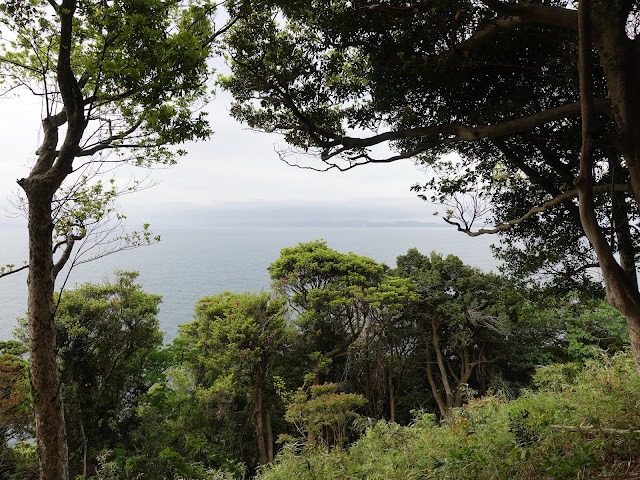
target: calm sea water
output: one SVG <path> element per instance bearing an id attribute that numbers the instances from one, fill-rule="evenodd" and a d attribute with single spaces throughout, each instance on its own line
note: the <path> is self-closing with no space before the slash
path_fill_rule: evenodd
<path id="1" fill-rule="evenodd" d="M 202 297 L 228 290 L 238 292 L 257 291 L 270 288 L 270 281 L 266 267 L 279 257 L 280 249 L 323 238 L 331 248 L 343 252 L 350 252 L 369 257 L 393 267 L 397 256 L 414 247 L 426 254 L 432 251 L 459 256 L 465 263 L 488 271 L 496 268 L 497 264 L 491 255 L 490 246 L 496 237 L 484 236 L 472 238 L 446 227 L 258 227 L 220 227 L 193 231 L 162 231 L 162 240 L 159 244 L 117 254 L 89 263 L 77 266 L 70 275 L 67 289 L 88 282 L 98 283 L 113 276 L 113 271 L 117 269 L 139 270 L 139 281 L 147 292 L 163 295 L 159 319 L 167 341 L 176 335 L 178 325 L 191 321 L 195 302 Z M 26 312 L 26 271 L 0 279 L 0 340 L 10 339 L 17 319 Z M 26 242 L 22 231 L 10 229 L 3 233 L 0 248 L 0 264 L 14 263 L 19 266 L 26 255 Z"/>

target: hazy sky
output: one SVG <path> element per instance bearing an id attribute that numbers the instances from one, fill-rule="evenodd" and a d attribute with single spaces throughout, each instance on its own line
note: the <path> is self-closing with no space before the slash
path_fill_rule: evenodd
<path id="1" fill-rule="evenodd" d="M 198 225 L 272 223 L 286 224 L 342 222 L 438 221 L 432 215 L 434 207 L 418 199 L 409 189 L 412 184 L 426 181 L 426 175 L 409 160 L 386 165 L 368 165 L 346 172 L 317 172 L 290 167 L 279 160 L 274 148 L 286 146 L 284 141 L 278 134 L 265 134 L 249 130 L 228 116 L 230 98 L 223 92 L 219 92 L 208 108 L 210 121 L 215 132 L 209 141 L 189 144 L 184 147 L 190 153 L 172 168 L 152 170 L 151 177 L 160 184 L 150 189 L 123 198 L 118 202 L 122 210 L 129 215 L 130 224 L 148 221 L 157 226 L 176 224 L 183 226 Z M 0 144 L 2 148 L 0 159 L 0 205 L 7 207 L 7 197 L 20 191 L 14 180 L 28 175 L 39 141 L 40 106 L 37 98 L 26 95 L 20 97 L 0 100 L 3 113 L 0 117 Z M 0 223 L 12 222 L 4 208 L 0 212 Z M 142 177 L 148 173 L 143 169 L 137 169 L 136 175 Z"/>

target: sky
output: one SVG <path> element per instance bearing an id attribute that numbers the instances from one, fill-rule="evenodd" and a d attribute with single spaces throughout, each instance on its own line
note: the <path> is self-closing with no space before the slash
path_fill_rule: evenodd
<path id="1" fill-rule="evenodd" d="M 181 227 L 244 225 L 354 225 L 413 221 L 432 223 L 439 221 L 432 216 L 435 207 L 418 199 L 410 187 L 417 182 L 424 183 L 428 175 L 409 160 L 383 165 L 367 165 L 345 172 L 317 172 L 288 166 L 279 159 L 275 149 L 287 146 L 280 135 L 252 131 L 231 118 L 228 113 L 231 98 L 224 92 L 219 92 L 207 108 L 214 133 L 208 141 L 186 144 L 187 156 L 182 158 L 176 166 L 165 169 L 133 169 L 120 175 L 144 178 L 148 173 L 157 186 L 122 198 L 117 202 L 131 225 L 149 222 L 156 227 Z M 40 105 L 38 99 L 28 94 L 0 100 L 0 143 L 2 150 L 0 157 L 0 225 L 24 224 L 26 220 L 13 218 L 10 199 L 21 192 L 15 180 L 26 176 L 33 162 L 40 137 Z"/>

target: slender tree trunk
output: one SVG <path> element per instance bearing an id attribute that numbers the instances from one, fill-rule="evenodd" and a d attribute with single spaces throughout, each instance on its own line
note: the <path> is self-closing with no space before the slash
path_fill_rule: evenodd
<path id="1" fill-rule="evenodd" d="M 447 413 L 454 403 L 454 397 L 449 382 L 442 352 L 439 346 L 439 339 L 438 326 L 436 321 L 437 315 L 437 311 L 434 307 L 431 320 L 432 332 L 432 340 L 441 377 L 441 381 L 443 386 L 446 398 Z"/>
<path id="2" fill-rule="evenodd" d="M 395 423 L 395 411 L 396 407 L 395 402 L 395 394 L 393 382 L 393 358 L 394 360 L 393 352 L 392 348 L 388 366 L 388 386 L 389 390 L 390 410 L 390 422 Z"/>
<path id="3" fill-rule="evenodd" d="M 376 400 L 376 418 L 380 419 L 384 417 L 385 407 L 384 409 L 385 397 L 384 389 L 385 385 L 385 366 L 382 341 L 380 339 L 376 344 L 376 390 L 378 394 Z"/>
<path id="4" fill-rule="evenodd" d="M 367 406 L 370 418 L 375 418 L 375 414 L 374 389 L 372 385 L 370 367 L 370 362 L 366 361 L 364 366 L 365 380 L 365 395 L 367 399 Z"/>
<path id="5" fill-rule="evenodd" d="M 56 346 L 54 322 L 54 272 L 52 248 L 52 239 L 53 225 L 51 214 L 52 191 L 48 188 L 43 188 L 31 179 L 20 181 L 27 195 L 29 206 L 28 224 L 29 238 L 28 312 L 30 344 L 30 364 L 34 406 L 36 437 L 40 455 L 41 480 L 69 480 L 66 434 L 63 407 L 56 358 Z"/>
<path id="6" fill-rule="evenodd" d="M 86 480 L 89 478 L 88 475 L 88 440 L 85 433 L 82 419 L 79 414 L 79 420 L 80 432 L 82 437 L 83 459 L 83 469 L 82 480 Z"/>
<path id="7" fill-rule="evenodd" d="M 635 260 L 635 252 L 634 243 L 631 231 L 628 207 L 626 201 L 626 196 L 623 192 L 612 193 L 611 214 L 611 222 L 613 230 L 618 247 L 618 252 L 620 259 L 620 264 L 631 283 L 637 286 L 637 274 Z M 618 173 L 621 169 L 620 160 L 614 151 L 609 154 L 609 169 L 611 173 L 611 182 L 614 184 L 626 181 L 626 179 L 620 179 Z"/>
<path id="8" fill-rule="evenodd" d="M 472 374 L 473 370 L 473 366 L 469 356 L 469 348 L 467 347 L 462 350 L 459 354 L 460 356 L 461 366 L 460 375 L 457 380 L 457 385 L 455 394 L 454 407 L 462 407 L 462 397 L 463 385 L 467 384 Z"/>
<path id="9" fill-rule="evenodd" d="M 268 457 L 267 448 L 265 440 L 265 434 L 263 396 L 262 388 L 264 383 L 264 370 L 262 365 L 258 364 L 255 369 L 254 373 L 253 390 L 254 414 L 254 422 L 256 433 L 256 437 L 260 464 L 265 464 L 269 462 Z"/>
<path id="10" fill-rule="evenodd" d="M 274 458 L 274 441 L 270 410 L 267 402 L 265 398 L 264 401 L 265 423 L 266 439 L 265 437 L 266 444 L 267 456 L 268 462 L 273 462 Z"/>
<path id="11" fill-rule="evenodd" d="M 432 392 L 432 394 L 437 404 L 440 411 L 442 417 L 444 418 L 448 416 L 448 411 L 445 400 L 442 397 L 441 391 L 439 390 L 433 374 L 433 369 L 432 365 L 433 363 L 431 353 L 431 345 L 429 341 L 428 337 L 425 333 L 426 370 L 427 376 Z"/>

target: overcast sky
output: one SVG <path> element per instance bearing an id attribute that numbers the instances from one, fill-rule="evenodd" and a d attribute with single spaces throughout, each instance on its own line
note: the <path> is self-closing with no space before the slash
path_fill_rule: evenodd
<path id="1" fill-rule="evenodd" d="M 346 172 L 318 172 L 290 167 L 280 161 L 274 149 L 286 146 L 284 141 L 278 134 L 267 134 L 249 130 L 228 116 L 230 97 L 223 92 L 219 92 L 208 108 L 210 121 L 215 132 L 209 141 L 186 144 L 188 155 L 172 168 L 152 170 L 151 177 L 159 184 L 152 188 L 121 199 L 118 203 L 132 222 L 149 221 L 157 226 L 176 225 L 183 226 L 266 223 L 283 224 L 323 224 L 334 222 L 382 222 L 405 221 L 435 222 L 432 206 L 418 199 L 409 189 L 412 184 L 426 181 L 426 175 L 409 160 L 386 165 L 368 165 Z M 2 111 L 0 118 L 0 179 L 1 205 L 6 208 L 10 196 L 20 192 L 15 180 L 26 176 L 33 161 L 40 136 L 40 103 L 35 97 L 25 95 L 17 98 L 0 99 Z M 0 212 L 0 223 L 23 221 L 10 219 L 4 207 Z M 147 172 L 140 168 L 136 175 L 143 177 Z"/>

